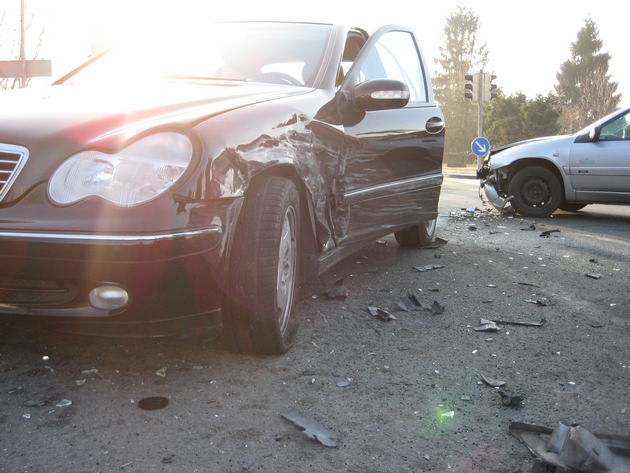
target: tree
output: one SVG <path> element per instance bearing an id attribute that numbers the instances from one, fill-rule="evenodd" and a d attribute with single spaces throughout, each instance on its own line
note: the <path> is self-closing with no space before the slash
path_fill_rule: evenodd
<path id="1" fill-rule="evenodd" d="M 456 12 L 447 17 L 446 25 L 443 32 L 443 44 L 440 48 L 440 55 L 436 62 L 440 70 L 434 77 L 434 88 L 436 99 L 440 104 L 444 112 L 447 125 L 445 152 L 447 163 L 451 160 L 461 160 L 469 150 L 470 143 L 476 135 L 477 113 L 477 108 L 464 99 L 464 91 L 465 75 L 475 70 L 483 69 L 487 63 L 488 55 L 485 44 L 478 46 L 477 41 L 477 32 L 480 26 L 478 17 L 469 9 L 459 5 Z"/>
<path id="2" fill-rule="evenodd" d="M 558 119 L 559 114 L 556 96 L 551 94 L 546 96 L 538 95 L 531 101 L 522 93 L 517 93 L 506 97 L 500 90 L 498 96 L 484 111 L 485 134 L 494 147 L 532 138 L 557 134 L 559 130 Z"/>
<path id="3" fill-rule="evenodd" d="M 604 42 L 598 37 L 599 31 L 594 21 L 586 18 L 584 26 L 578 31 L 576 42 L 571 43 L 571 58 L 561 65 L 560 71 L 556 76 L 559 83 L 555 86 L 562 108 L 560 119 L 560 124 L 562 132 L 573 132 L 586 126 L 597 119 L 615 110 L 621 101 L 621 95 L 616 93 L 618 86 L 617 82 L 611 82 L 608 70 L 611 57 L 609 53 L 600 53 Z"/>
<path id="4" fill-rule="evenodd" d="M 7 10 L 0 11 L 0 43 L 0 60 L 14 60 L 20 58 L 20 41 L 21 35 L 20 15 L 15 12 L 9 11 L 13 15 L 7 15 Z M 24 29 L 29 38 L 35 38 L 34 45 L 30 48 L 31 54 L 31 59 L 37 59 L 41 51 L 45 30 L 45 26 L 36 27 L 35 22 L 36 14 L 32 11 L 29 16 L 24 18 Z M 21 78 L 7 77 L 0 77 L 0 90 L 13 89 L 21 86 Z M 17 22 L 9 22 L 8 17 L 18 18 Z M 27 86 L 30 79 L 26 78 L 26 83 L 22 85 Z"/>

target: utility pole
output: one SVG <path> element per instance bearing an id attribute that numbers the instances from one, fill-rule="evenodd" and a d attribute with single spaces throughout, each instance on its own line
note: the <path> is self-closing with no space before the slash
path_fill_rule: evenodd
<path id="1" fill-rule="evenodd" d="M 25 48 L 25 0 L 21 0 L 20 31 L 20 53 L 21 73 L 20 88 L 25 87 L 27 78 L 27 70 Z"/>
<path id="2" fill-rule="evenodd" d="M 491 74 L 485 73 L 481 70 L 477 73 L 465 75 L 466 84 L 464 97 L 477 104 L 478 108 L 478 117 L 477 138 L 483 138 L 483 102 L 496 98 L 496 84 L 491 83 L 497 77 Z M 478 157 L 478 166 L 480 166 L 481 159 L 481 155 L 476 153 Z"/>

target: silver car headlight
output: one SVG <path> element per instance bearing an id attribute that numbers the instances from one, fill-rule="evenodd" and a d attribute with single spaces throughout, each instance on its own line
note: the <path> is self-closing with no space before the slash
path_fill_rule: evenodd
<path id="1" fill-rule="evenodd" d="M 172 186 L 182 175 L 190 164 L 193 154 L 193 146 L 189 138 L 183 134 L 172 132 L 166 132 L 147 136 L 115 154 L 109 154 L 94 150 L 83 151 L 70 157 L 53 173 L 48 186 L 49 197 L 54 202 L 61 205 L 68 205 L 90 196 L 98 196 L 118 206 L 131 207 L 147 202 L 159 196 Z"/>

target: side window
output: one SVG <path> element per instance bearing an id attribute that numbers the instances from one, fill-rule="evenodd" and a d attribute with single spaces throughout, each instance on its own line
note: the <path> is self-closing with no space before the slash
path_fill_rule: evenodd
<path id="1" fill-rule="evenodd" d="M 369 53 L 366 59 L 362 64 L 360 70 L 360 82 L 372 79 L 391 79 L 403 82 L 408 86 L 410 93 L 410 102 L 427 102 L 426 81 L 419 54 L 413 37 L 409 32 L 393 31 L 383 35 Z"/>
<path id="2" fill-rule="evenodd" d="M 626 114 L 609 123 L 602 127 L 600 134 L 600 139 L 605 140 L 630 140 L 630 123 L 628 119 L 630 114 Z"/>

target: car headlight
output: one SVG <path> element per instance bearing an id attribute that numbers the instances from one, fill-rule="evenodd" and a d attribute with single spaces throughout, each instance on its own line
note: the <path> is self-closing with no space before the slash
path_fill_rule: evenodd
<path id="1" fill-rule="evenodd" d="M 183 134 L 172 132 L 165 132 L 152 135 L 142 139 L 115 154 L 109 154 L 94 150 L 83 151 L 70 157 L 53 173 L 48 186 L 49 197 L 54 202 L 61 205 L 68 205 L 90 196 L 98 196 L 118 206 L 125 207 L 135 206 L 150 201 L 166 191 L 181 177 L 192 160 L 193 146 L 189 138 Z"/>

